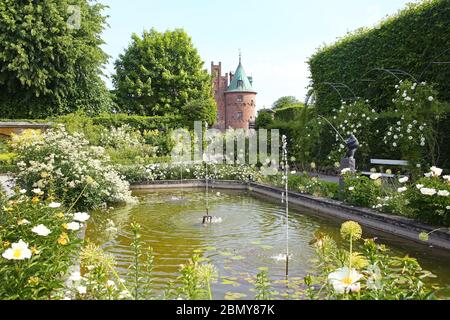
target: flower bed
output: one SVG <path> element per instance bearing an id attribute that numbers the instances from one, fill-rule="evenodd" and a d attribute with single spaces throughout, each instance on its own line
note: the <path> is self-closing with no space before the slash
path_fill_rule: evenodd
<path id="1" fill-rule="evenodd" d="M 30 196 L 33 189 L 40 189 L 48 196 L 54 196 L 70 205 L 77 196 L 82 194 L 76 205 L 77 209 L 87 209 L 99 207 L 108 203 L 125 203 L 133 201 L 128 182 L 123 179 L 109 163 L 109 158 L 102 147 L 90 146 L 82 134 L 70 134 L 62 127 L 57 127 L 42 134 L 31 130 L 26 131 L 21 135 L 12 137 L 11 146 L 16 151 L 19 171 L 16 176 L 18 186 L 26 189 Z"/>

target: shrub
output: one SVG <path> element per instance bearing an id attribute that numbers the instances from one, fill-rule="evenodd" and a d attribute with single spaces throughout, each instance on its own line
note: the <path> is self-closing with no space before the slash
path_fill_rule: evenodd
<path id="1" fill-rule="evenodd" d="M 69 134 L 62 126 L 49 130 L 43 134 L 30 130 L 26 131 L 21 135 L 12 137 L 11 145 L 17 153 L 18 167 L 17 184 L 30 192 L 34 188 L 42 189 L 46 195 L 56 196 L 68 205 L 80 194 L 80 198 L 77 204 L 77 208 L 97 208 L 105 203 L 126 202 L 133 201 L 128 183 L 122 179 L 112 166 L 108 164 L 109 159 L 103 148 L 90 146 L 82 134 Z"/>
<path id="2" fill-rule="evenodd" d="M 419 180 L 412 186 L 408 190 L 406 194 L 413 217 L 421 221 L 441 226 L 450 226 L 450 180 L 448 176 L 444 178 L 437 176 L 430 177 L 426 177 Z"/>
<path id="3" fill-rule="evenodd" d="M 377 204 L 377 200 L 382 194 L 382 182 L 380 178 L 362 176 L 358 175 L 350 174 L 344 174 L 344 179 L 345 189 L 341 191 L 341 195 L 344 201 L 352 205 L 364 207 L 371 207 Z"/>
<path id="4" fill-rule="evenodd" d="M 0 299 L 24 300 L 37 299 L 47 299 L 51 298 L 53 291 L 64 286 L 64 276 L 74 262 L 73 257 L 77 250 L 80 242 L 74 229 L 81 228 L 79 221 L 75 222 L 74 215 L 58 205 L 52 196 L 48 197 L 42 192 L 31 192 L 31 190 L 22 190 L 16 196 L 0 205 L 0 240 L 2 256 L 0 260 L 0 277 L 2 285 L 0 287 Z M 28 191 L 34 196 L 28 197 L 24 193 Z M 18 245 L 21 249 L 13 251 Z"/>
<path id="5" fill-rule="evenodd" d="M 341 228 L 341 234 L 344 241 L 348 241 L 349 246 L 340 248 L 334 240 L 325 234 L 317 233 L 313 241 L 318 257 L 316 264 L 317 273 L 304 279 L 307 286 L 307 296 L 311 299 L 364 300 L 420 300 L 435 299 L 439 288 L 430 283 L 429 279 L 434 277 L 430 272 L 423 270 L 417 260 L 407 256 L 402 258 L 389 255 L 389 251 L 384 245 L 378 244 L 372 239 L 361 239 L 362 229 L 356 222 L 345 222 Z M 356 247 L 362 240 L 362 245 Z"/>
<path id="6" fill-rule="evenodd" d="M 219 164 L 208 165 L 208 176 L 206 173 L 206 169 L 205 164 L 184 164 L 184 165 L 168 163 L 161 163 L 163 164 L 139 165 L 131 165 L 118 166 L 119 172 L 131 183 L 138 183 L 162 180 L 176 180 L 187 179 L 204 180 L 206 176 L 210 179 L 217 180 L 236 180 L 246 182 L 259 180 L 261 176 L 257 169 L 253 167 L 244 165 L 217 165 Z"/>

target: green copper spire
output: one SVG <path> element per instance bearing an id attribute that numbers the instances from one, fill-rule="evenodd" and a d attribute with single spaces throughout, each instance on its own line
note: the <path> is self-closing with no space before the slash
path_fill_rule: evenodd
<path id="1" fill-rule="evenodd" d="M 236 70 L 233 78 L 226 92 L 252 92 L 256 93 L 257 92 L 253 90 L 252 85 L 252 78 L 247 76 L 241 62 L 241 52 L 239 55 L 239 64 Z"/>

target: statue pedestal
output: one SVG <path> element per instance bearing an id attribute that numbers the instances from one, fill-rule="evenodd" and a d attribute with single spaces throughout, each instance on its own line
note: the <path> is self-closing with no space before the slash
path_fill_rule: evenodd
<path id="1" fill-rule="evenodd" d="M 353 158 L 342 158 L 340 164 L 340 168 L 341 172 L 343 169 L 349 168 L 352 173 L 356 172 L 356 160 Z M 341 175 L 339 182 L 342 189 L 343 186 L 344 188 L 344 182 Z"/>

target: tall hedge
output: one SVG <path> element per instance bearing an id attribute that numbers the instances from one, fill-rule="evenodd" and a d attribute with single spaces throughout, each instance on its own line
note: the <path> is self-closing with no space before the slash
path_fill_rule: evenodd
<path id="1" fill-rule="evenodd" d="M 331 86 L 325 83 L 343 83 L 351 89 L 339 88 L 341 95 L 345 99 L 355 96 L 370 100 L 370 104 L 379 112 L 385 111 L 391 103 L 396 91 L 395 85 L 400 81 L 387 72 L 373 69 L 398 69 L 407 72 L 420 82 L 424 81 L 433 85 L 438 92 L 439 101 L 450 102 L 450 64 L 435 64 L 431 62 L 450 62 L 450 0 L 424 0 L 419 3 L 411 4 L 395 15 L 388 18 L 375 27 L 369 29 L 365 28 L 359 30 L 344 37 L 331 45 L 320 48 L 309 60 L 309 65 L 311 73 L 311 86 L 315 93 L 315 103 L 320 114 L 328 116 L 333 113 L 333 109 L 339 107 L 341 98 Z M 438 126 L 441 151 L 440 164 L 448 166 L 450 162 L 450 150 L 441 146 L 447 146 L 450 142 L 450 117 L 446 116 Z M 414 80 L 408 76 L 398 76 L 403 79 Z"/>
<path id="2" fill-rule="evenodd" d="M 323 47 L 308 60 L 311 73 L 312 86 L 316 93 L 316 102 L 323 113 L 329 113 L 338 102 L 340 98 L 326 82 L 347 84 L 356 95 L 368 99 L 381 110 L 392 97 L 397 79 L 385 72 L 371 70 L 375 68 L 394 69 L 400 69 L 409 73 L 419 80 L 434 83 L 439 91 L 441 100 L 450 101 L 450 66 L 443 64 L 429 64 L 437 60 L 450 61 L 450 51 L 439 59 L 435 58 L 441 53 L 450 48 L 450 0 L 426 0 L 416 4 L 410 4 L 396 15 L 388 18 L 377 26 L 370 29 L 361 29 L 343 38 L 331 45 Z M 340 91 L 344 98 L 354 96 L 350 91 L 345 89 Z"/>

